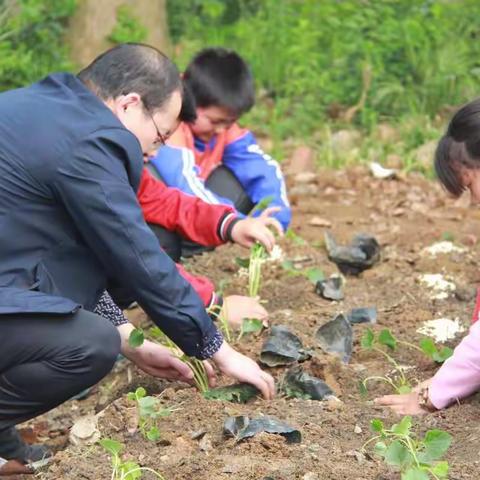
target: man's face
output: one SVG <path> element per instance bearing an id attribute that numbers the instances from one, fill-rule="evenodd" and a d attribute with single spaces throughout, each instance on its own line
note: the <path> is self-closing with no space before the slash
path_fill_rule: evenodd
<path id="1" fill-rule="evenodd" d="M 181 93 L 177 89 L 165 103 L 163 107 L 152 112 L 146 111 L 140 96 L 135 93 L 130 93 L 119 97 L 106 103 L 127 129 L 131 131 L 137 138 L 141 144 L 142 150 L 145 153 L 161 146 L 175 130 L 178 126 L 179 121 L 178 119 L 182 103 Z"/>
<path id="2" fill-rule="evenodd" d="M 237 117 L 227 110 L 223 108 L 215 106 L 208 107 L 197 107 L 197 119 L 191 126 L 193 134 L 201 140 L 208 143 L 213 137 L 231 126 L 237 119 Z"/>

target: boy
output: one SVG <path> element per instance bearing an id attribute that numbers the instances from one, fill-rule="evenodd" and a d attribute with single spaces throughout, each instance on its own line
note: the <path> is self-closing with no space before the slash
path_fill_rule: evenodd
<path id="1" fill-rule="evenodd" d="M 210 48 L 200 51 L 188 66 L 183 76 L 186 89 L 193 95 L 197 108 L 197 119 L 190 123 L 183 122 L 167 142 L 167 146 L 161 147 L 150 161 L 149 168 L 169 186 L 176 187 L 188 194 L 198 196 L 208 203 L 232 205 L 240 213 L 246 214 L 264 198 L 271 199 L 270 205 L 281 207 L 275 215 L 285 231 L 290 223 L 291 213 L 283 177 L 277 163 L 262 151 L 251 132 L 238 126 L 237 120 L 252 108 L 254 101 L 254 84 L 250 70 L 241 57 L 234 52 L 220 48 Z"/>

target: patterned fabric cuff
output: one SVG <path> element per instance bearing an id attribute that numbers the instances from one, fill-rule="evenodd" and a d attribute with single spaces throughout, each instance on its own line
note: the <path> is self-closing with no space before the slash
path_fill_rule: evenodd
<path id="1" fill-rule="evenodd" d="M 217 233 L 221 240 L 225 242 L 232 240 L 230 234 L 234 224 L 239 220 L 240 220 L 235 212 L 229 212 L 222 217 L 220 221 L 218 226 Z"/>
<path id="2" fill-rule="evenodd" d="M 223 343 L 224 339 L 222 334 L 218 329 L 212 338 L 210 340 L 203 348 L 196 357 L 201 360 L 205 360 L 211 358 L 220 348 Z"/>
<path id="3" fill-rule="evenodd" d="M 110 321 L 114 326 L 119 326 L 128 323 L 128 319 L 124 315 L 122 311 L 115 303 L 107 291 L 104 291 L 101 297 L 94 308 L 93 313 L 97 314 Z"/>

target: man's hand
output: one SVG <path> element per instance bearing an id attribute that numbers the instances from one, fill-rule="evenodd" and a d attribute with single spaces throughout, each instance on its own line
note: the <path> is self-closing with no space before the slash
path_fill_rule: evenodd
<path id="1" fill-rule="evenodd" d="M 275 383 L 272 376 L 260 369 L 257 363 L 233 349 L 225 340 L 219 350 L 213 355 L 212 359 L 221 372 L 230 377 L 240 382 L 245 382 L 253 385 L 260 390 L 265 399 L 272 399 L 275 395 Z"/>
<path id="2" fill-rule="evenodd" d="M 225 315 L 228 324 L 235 328 L 240 328 L 242 325 L 243 319 L 248 318 L 255 318 L 261 320 L 266 328 L 268 325 L 268 313 L 265 308 L 261 305 L 257 299 L 251 297 L 236 295 L 231 295 L 224 298 L 223 306 L 220 315 Z"/>
<path id="3" fill-rule="evenodd" d="M 118 327 L 122 342 L 121 350 L 123 355 L 129 359 L 145 372 L 155 377 L 171 380 L 176 380 L 189 383 L 193 383 L 193 373 L 190 368 L 167 348 L 147 340 L 140 346 L 136 348 L 129 347 L 128 340 L 131 331 L 135 328 L 130 324 L 125 324 Z M 205 367 L 209 380 L 209 384 L 212 388 L 216 382 L 216 376 L 212 366 L 209 362 L 204 362 Z"/>
<path id="4" fill-rule="evenodd" d="M 239 221 L 235 224 L 232 230 L 231 235 L 233 241 L 238 244 L 248 248 L 255 244 L 257 241 L 263 245 L 269 253 L 275 244 L 275 237 L 271 230 L 267 227 L 271 227 L 281 236 L 283 236 L 283 229 L 279 221 L 270 216 L 281 210 L 281 207 L 271 207 L 264 210 L 261 215 L 255 218 L 249 217 Z"/>

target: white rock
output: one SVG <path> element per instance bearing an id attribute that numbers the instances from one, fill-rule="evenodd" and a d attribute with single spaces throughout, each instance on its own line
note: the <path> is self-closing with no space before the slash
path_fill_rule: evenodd
<path id="1" fill-rule="evenodd" d="M 465 252 L 466 250 L 465 248 L 459 247 L 455 245 L 449 241 L 440 241 L 442 242 L 437 242 L 423 249 L 423 252 L 432 256 L 437 256 L 438 254 L 461 253 Z"/>
<path id="2" fill-rule="evenodd" d="M 446 280 L 444 276 L 440 274 L 424 274 L 419 277 L 419 281 L 425 285 L 433 291 L 431 298 L 434 299 L 446 299 L 451 292 L 455 291 L 456 287 L 454 283 Z"/>
<path id="3" fill-rule="evenodd" d="M 100 438 L 101 434 L 97 427 L 98 417 L 94 415 L 87 415 L 76 420 L 70 431 L 69 440 L 74 445 L 92 445 L 96 443 Z"/>
<path id="4" fill-rule="evenodd" d="M 453 339 L 459 333 L 463 332 L 466 328 L 460 324 L 458 317 L 453 320 L 446 318 L 440 318 L 424 322 L 423 326 L 418 329 L 417 332 L 434 338 L 438 342 L 444 342 L 448 340 Z"/>
<path id="5" fill-rule="evenodd" d="M 396 170 L 392 169 L 385 168 L 380 164 L 376 162 L 370 162 L 369 167 L 370 171 L 375 178 L 382 179 L 387 179 L 394 178 L 397 174 Z"/>

